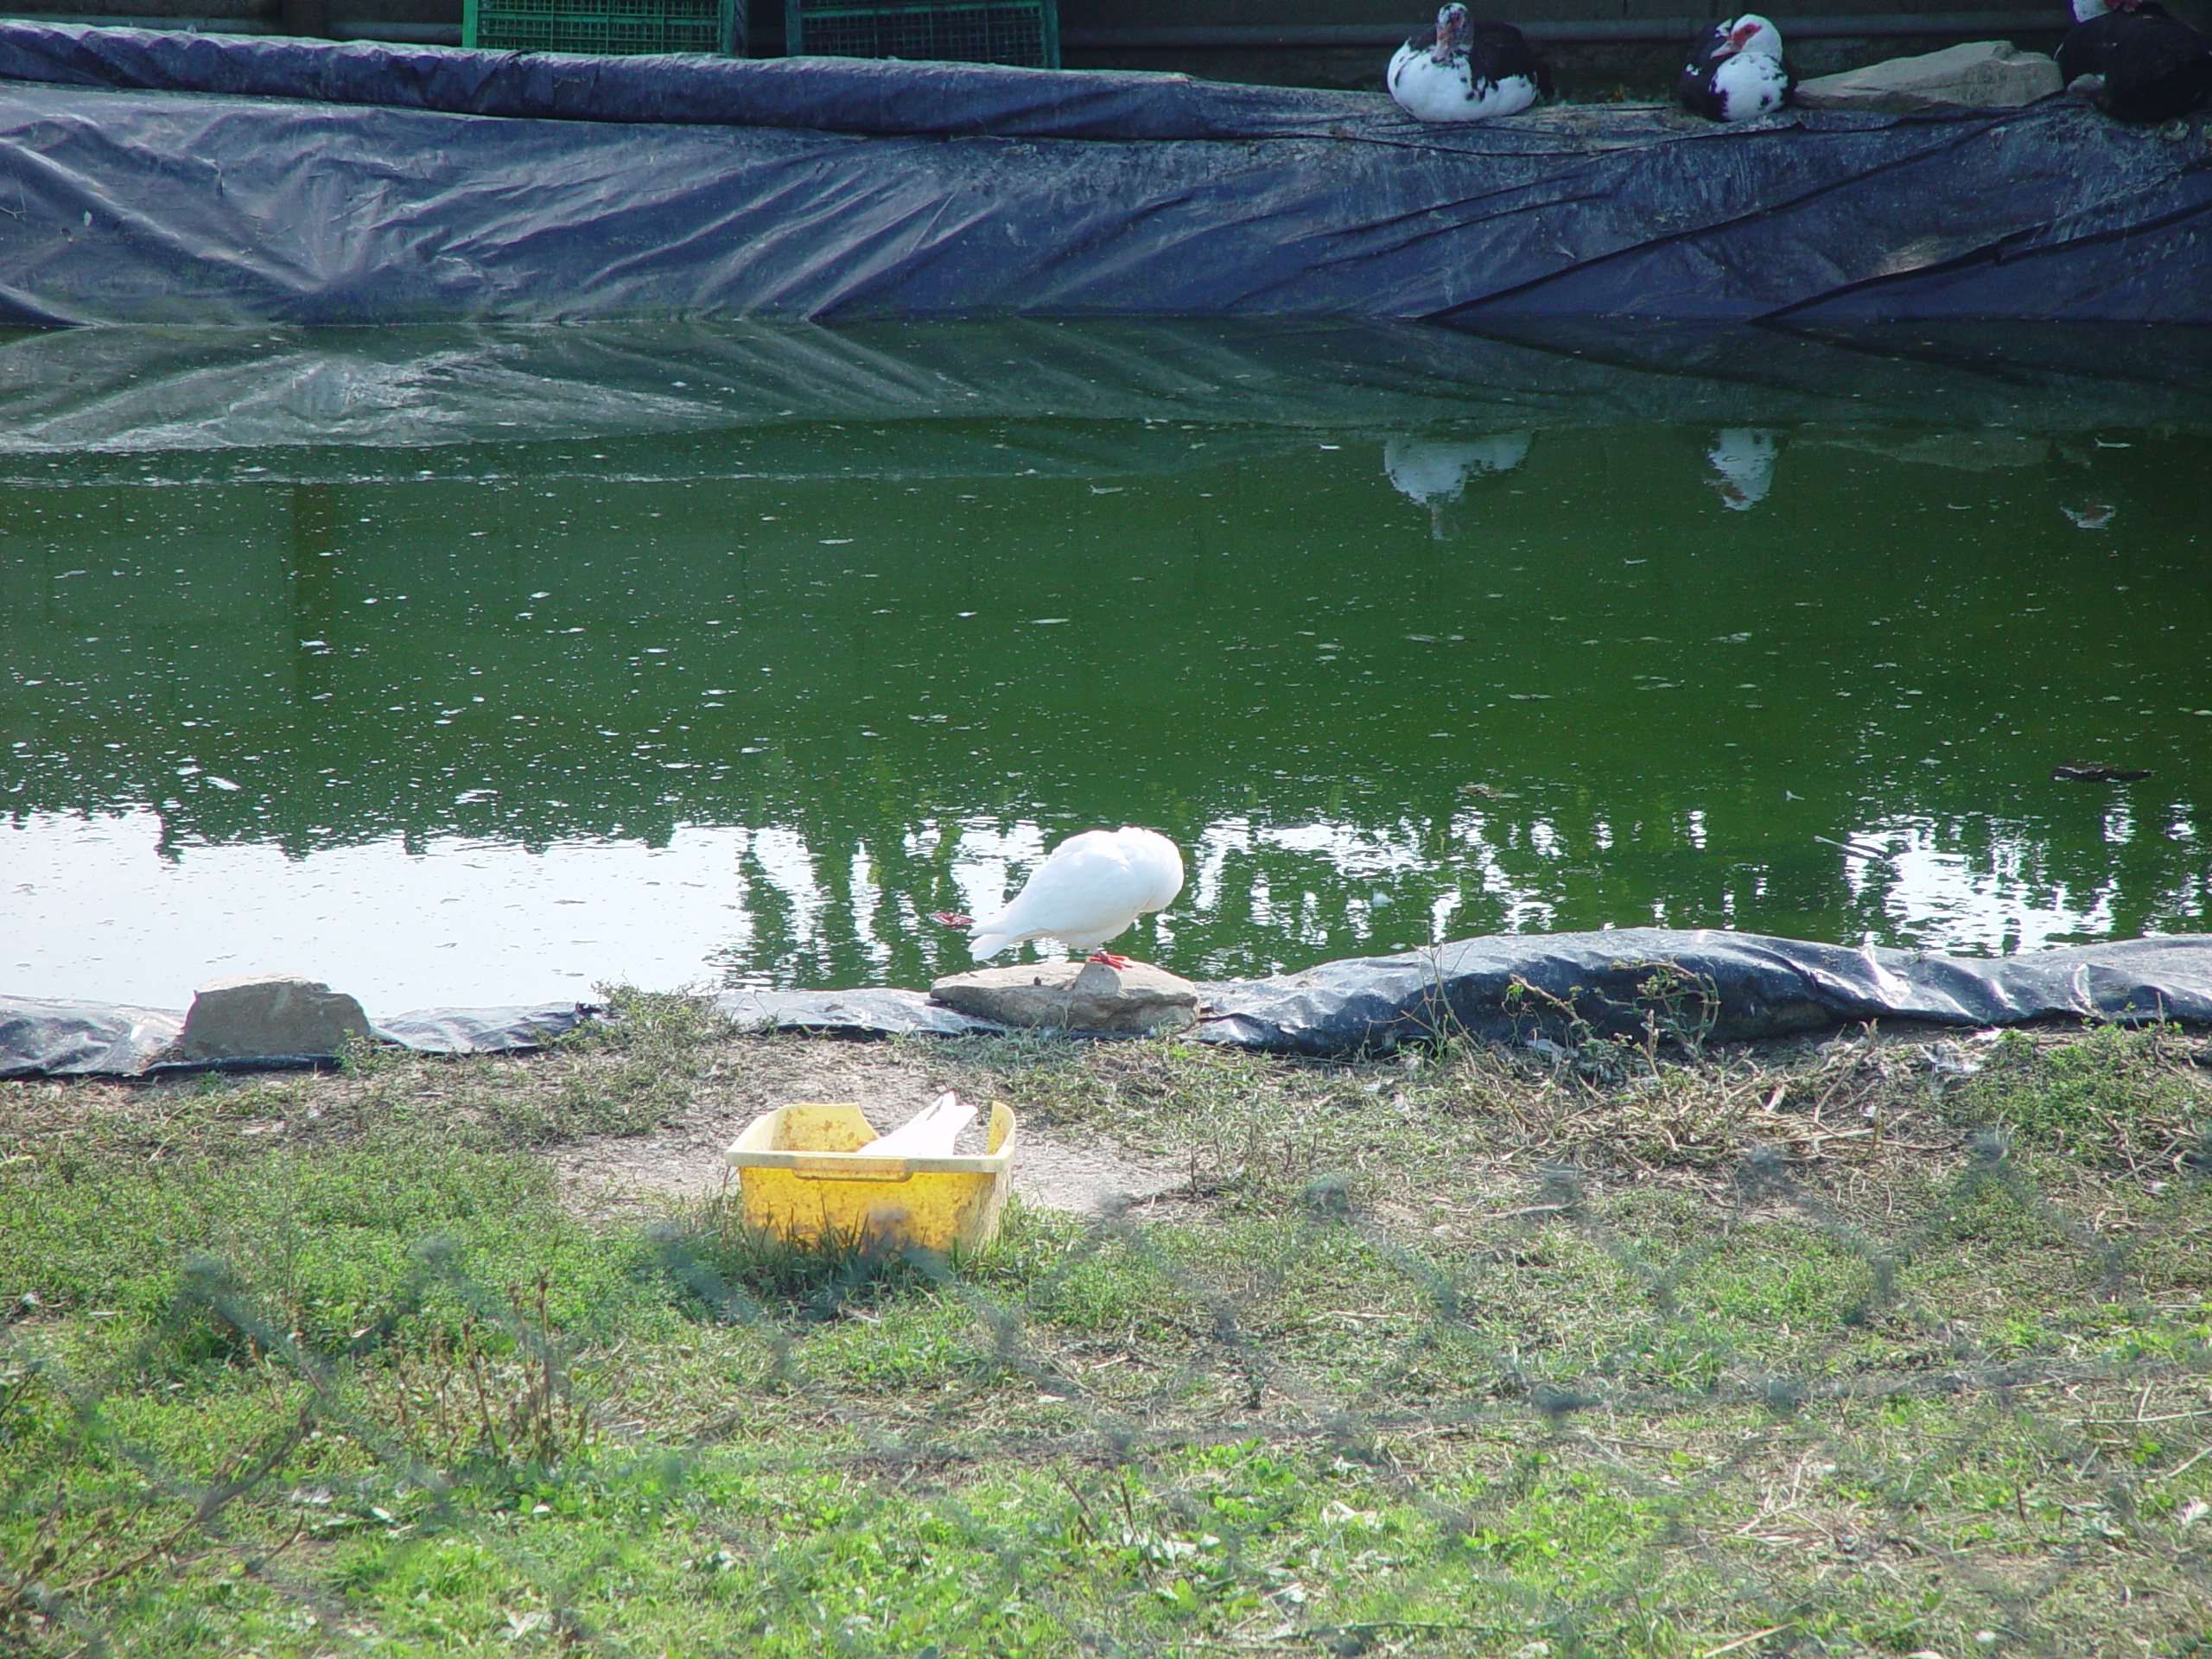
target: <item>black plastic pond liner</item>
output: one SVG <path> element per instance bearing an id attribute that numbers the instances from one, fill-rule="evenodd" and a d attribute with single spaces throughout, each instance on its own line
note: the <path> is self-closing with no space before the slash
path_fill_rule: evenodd
<path id="1" fill-rule="evenodd" d="M 1874 1018 L 1976 1027 L 2059 1020 L 2212 1024 L 2212 936 L 2175 937 L 2068 948 L 1999 959 L 1953 957 L 1881 947 L 1849 948 L 1712 930 L 1624 929 L 1586 933 L 1489 936 L 1387 957 L 1344 959 L 1268 979 L 1200 985 L 1206 1017 L 1192 1035 L 1207 1042 L 1320 1057 L 1391 1052 L 1402 1045 L 1463 1035 L 1491 1039 L 1694 1034 L 1721 1041 L 1770 1038 Z M 856 1036 L 993 1028 L 904 991 L 747 993 L 720 999 L 726 1013 L 766 1026 Z"/>
<path id="2" fill-rule="evenodd" d="M 1331 962 L 1300 973 L 1206 988 L 1215 1018 L 1203 1030 L 1209 1039 L 1272 1051 L 1323 1055 L 1388 1051 L 1403 1043 L 1462 1033 L 1483 1039 L 1572 1035 L 1578 1020 L 1598 1036 L 1637 1036 L 1655 1020 L 1661 1033 L 1698 1032 L 1723 1041 L 1771 1037 L 1874 1018 L 1967 1027 L 2011 1026 L 2056 1020 L 2212 1024 L 2212 934 L 2067 947 L 1999 959 L 1956 957 L 1875 946 L 1852 948 L 1712 930 L 1624 929 L 1594 932 L 1484 937 L 1389 957 Z"/>
<path id="3" fill-rule="evenodd" d="M 1228 86 L 1172 76 L 820 59 L 569 58 L 0 22 L 0 320 L 24 322 L 367 323 L 778 315 L 825 319 L 961 315 L 1337 315 L 1450 320 L 1485 329 L 1541 318 L 1858 321 L 1939 317 L 2212 321 L 2212 182 L 2202 118 L 2156 131 L 2124 127 L 2064 97 L 2019 111 L 1910 118 L 1806 110 L 1722 127 L 1660 105 L 1558 106 L 1456 131 L 1420 125 L 1379 94 Z"/>
<path id="4" fill-rule="evenodd" d="M 212 1062 L 173 1062 L 162 1058 L 184 1027 L 181 1013 L 99 1003 L 0 996 L 0 1079 L 31 1077 L 158 1075 L 212 1070 L 297 1069 L 329 1062 L 331 1056 L 272 1055 Z M 582 1023 L 594 1010 L 574 1003 L 565 1005 L 424 1010 L 377 1022 L 372 1028 L 380 1039 L 420 1052 L 443 1054 L 528 1052 Z"/>
<path id="5" fill-rule="evenodd" d="M 472 49 L 364 41 L 339 44 L 293 37 L 218 35 L 8 20 L 0 32 L 0 79 L 115 89 L 214 93 L 507 118 L 628 124 L 796 128 L 874 136 L 951 136 L 1115 140 L 1236 140 L 1291 135 L 1326 136 L 1330 124 L 1370 113 L 1381 100 L 1339 93 L 1197 80 L 1179 74 L 1037 70 L 1001 65 L 836 57 L 741 60 L 682 54 L 613 56 Z"/>
<path id="6" fill-rule="evenodd" d="M 720 1013 L 753 1027 L 853 1036 L 877 1036 L 924 1034 L 950 1035 L 1003 1031 L 1005 1027 L 933 1001 L 922 992 L 892 988 L 865 988 L 839 992 L 747 991 L 728 993 L 715 999 Z"/>
<path id="7" fill-rule="evenodd" d="M 1849 948 L 1711 930 L 1627 929 L 1576 934 L 1489 936 L 1397 955 L 1332 961 L 1291 976 L 1201 986 L 1208 1017 L 1194 1033 L 1202 1039 L 1271 1052 L 1331 1056 L 1390 1052 L 1403 1044 L 1462 1035 L 1497 1039 L 1695 1033 L 1724 1041 L 1772 1037 L 1876 1018 L 1974 1027 L 2055 1020 L 2212 1024 L 2212 935 L 2167 937 L 2059 949 L 1999 959 L 1959 958 L 1881 947 Z M 143 1074 L 181 1029 L 180 1014 L 108 1005 L 0 997 L 0 1077 Z M 731 991 L 716 999 L 720 1011 L 749 1027 L 854 1036 L 969 1033 L 1001 1028 L 931 1002 L 918 991 L 874 988 L 841 991 Z M 588 1007 L 424 1010 L 378 1024 L 383 1039 L 434 1054 L 514 1052 L 534 1048 L 591 1015 Z"/>

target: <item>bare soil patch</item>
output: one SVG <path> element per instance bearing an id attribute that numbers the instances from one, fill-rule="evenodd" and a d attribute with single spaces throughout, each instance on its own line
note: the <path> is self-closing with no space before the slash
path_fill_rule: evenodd
<path id="1" fill-rule="evenodd" d="M 780 1106 L 804 1102 L 856 1103 L 880 1129 L 892 1128 L 925 1106 L 938 1092 L 968 1082 L 915 1046 L 817 1039 L 740 1042 L 709 1074 L 720 1086 L 698 1089 L 656 1128 L 644 1135 L 595 1135 L 546 1148 L 560 1178 L 563 1202 L 578 1214 L 601 1217 L 633 1208 L 665 1208 L 671 1200 L 696 1201 L 714 1192 L 728 1177 L 725 1150 L 754 1116 Z M 1079 1215 L 1096 1215 L 1128 1202 L 1155 1198 L 1188 1185 L 1188 1166 L 1120 1147 L 1099 1136 L 1058 1134 L 1023 1122 L 1014 1173 L 1015 1192 L 1032 1205 Z M 984 1150 L 981 1124 L 966 1129 L 957 1149 L 965 1154 Z M 979 1098 L 973 1087 L 963 1087 L 963 1098 Z"/>

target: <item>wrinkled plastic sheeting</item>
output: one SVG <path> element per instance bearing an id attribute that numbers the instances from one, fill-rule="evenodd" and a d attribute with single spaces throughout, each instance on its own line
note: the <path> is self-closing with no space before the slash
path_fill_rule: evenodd
<path id="1" fill-rule="evenodd" d="M 543 1046 L 552 1039 L 577 1027 L 598 1011 L 589 1005 L 573 1004 L 533 1007 L 509 1006 L 417 1011 L 373 1023 L 372 1030 L 378 1039 L 423 1053 L 454 1054 L 526 1052 Z"/>
<path id="2" fill-rule="evenodd" d="M 893 988 L 867 988 L 844 991 L 740 991 L 723 994 L 715 1000 L 716 1011 L 747 1027 L 860 1037 L 921 1034 L 952 1035 L 1005 1031 L 1000 1024 L 969 1015 L 935 1001 L 921 992 Z"/>
<path id="3" fill-rule="evenodd" d="M 0 1078 L 50 1076 L 132 1075 L 141 1072 L 180 1035 L 183 1023 L 181 1014 L 122 1006 L 59 1000 L 0 998 Z"/>
<path id="4" fill-rule="evenodd" d="M 284 36 L 231 35 L 9 20 L 0 30 L 0 78 L 114 89 L 215 93 L 518 118 L 615 123 L 798 128 L 872 136 L 988 135 L 1002 137 L 1122 140 L 1230 140 L 1327 132 L 1330 126 L 1373 113 L 1379 100 L 1350 94 L 1205 81 L 1178 74 L 1044 70 L 999 65 L 834 57 L 739 60 L 690 54 L 620 55 L 514 52 L 362 41 L 340 45 Z"/>
<path id="5" fill-rule="evenodd" d="M 50 1076 L 134 1076 L 169 1068 L 156 1064 L 183 1031 L 183 1015 L 175 1012 L 82 1001 L 0 997 L 0 1078 Z M 428 1053 L 451 1054 L 527 1052 L 575 1027 L 594 1011 L 584 1005 L 425 1010 L 373 1023 L 372 1031 L 382 1040 Z M 249 1069 L 255 1061 L 224 1062 L 224 1069 Z M 262 1056 L 271 1061 L 296 1062 L 310 1057 Z"/>
<path id="6" fill-rule="evenodd" d="M 2172 1021 L 2212 1026 L 2212 936 L 2173 936 L 2065 948 L 1999 959 L 1961 958 L 1874 946 L 1853 948 L 1709 930 L 1626 929 L 1586 933 L 1489 936 L 1391 956 L 1344 959 L 1265 980 L 1199 985 L 1206 1020 L 1191 1034 L 1204 1041 L 1323 1057 L 1390 1052 L 1403 1044 L 1464 1035 L 1502 1040 L 1569 1034 L 1568 1014 L 1598 1035 L 1641 1036 L 1652 1017 L 1725 1041 L 1765 1038 L 1876 1018 L 1975 1027 L 2052 1020 Z M 140 1074 L 182 1029 L 178 1014 L 81 1002 L 0 998 L 0 1077 Z M 857 1037 L 1000 1033 L 1007 1028 L 936 1003 L 920 991 L 874 988 L 839 991 L 731 991 L 715 999 L 717 1011 L 745 1027 Z M 428 1010 L 378 1023 L 378 1037 L 426 1053 L 504 1052 L 535 1049 L 598 1011 L 570 1006 Z"/>
<path id="7" fill-rule="evenodd" d="M 1585 933 L 1483 937 L 1392 956 L 1331 962 L 1298 974 L 1204 988 L 1211 1017 L 1199 1033 L 1211 1042 L 1319 1056 L 1388 1052 L 1402 1044 L 1461 1034 L 1491 1039 L 1568 1035 L 1569 1011 L 1599 1036 L 1640 1036 L 1651 1018 L 1675 1029 L 1707 1027 L 1717 1041 L 1771 1037 L 1876 1018 L 1980 1027 L 2057 1020 L 2212 1023 L 2212 936 L 2171 937 L 2057 949 L 1999 959 L 1955 957 L 1874 946 L 1853 948 L 1709 930 L 1625 929 Z"/>
<path id="8" fill-rule="evenodd" d="M 366 323 L 775 315 L 829 319 L 979 314 L 1210 315 L 1258 314 L 1446 319 L 1485 327 L 1536 318 L 1856 321 L 1942 317 L 2212 321 L 2212 180 L 2200 117 L 2162 136 L 2113 124 L 2078 99 L 2054 99 L 2024 110 L 1910 118 L 1803 110 L 1722 127 L 1659 105 L 1559 106 L 1452 130 L 1415 124 L 1380 95 L 1222 86 L 1176 77 L 814 59 L 718 64 L 691 59 L 569 59 L 0 22 L 1 317 L 22 322 Z"/>
<path id="9" fill-rule="evenodd" d="M 0 340 L 0 475 L 37 483 L 142 479 L 138 458 L 255 450 L 262 482 L 414 478 L 441 448 L 498 447 L 447 464 L 544 477 L 588 471 L 639 477 L 1118 476 L 1213 467 L 1311 442 L 1315 434 L 1375 436 L 1650 423 L 1789 427 L 1793 442 L 1906 443 L 1929 459 L 1929 430 L 2060 436 L 2129 426 L 2212 427 L 2212 330 L 2058 324 L 1912 324 L 1813 336 L 1769 327 L 1545 324 L 1505 340 L 1382 320 L 993 320 L 844 327 L 765 321 L 607 323 L 567 327 L 43 329 Z M 866 448 L 823 441 L 823 423 L 874 428 Z M 582 441 L 630 447 L 596 467 L 574 453 Z M 1207 425 L 1207 448 L 1193 450 L 1182 424 Z"/>

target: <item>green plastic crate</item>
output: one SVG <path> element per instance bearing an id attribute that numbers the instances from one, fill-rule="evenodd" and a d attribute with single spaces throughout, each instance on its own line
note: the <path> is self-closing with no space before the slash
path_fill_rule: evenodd
<path id="1" fill-rule="evenodd" d="M 891 0 L 886 3 L 854 4 L 851 0 L 786 0 L 787 52 L 800 54 L 990 62 L 1056 68 L 1059 67 L 1057 0 Z"/>
<path id="2" fill-rule="evenodd" d="M 463 42 L 467 47 L 512 51 L 550 51 L 619 54 L 675 52 L 743 55 L 745 43 L 744 0 L 464 0 Z"/>

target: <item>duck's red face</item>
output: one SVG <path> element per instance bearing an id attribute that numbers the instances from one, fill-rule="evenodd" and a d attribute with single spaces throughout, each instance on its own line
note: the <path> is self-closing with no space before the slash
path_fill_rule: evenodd
<path id="1" fill-rule="evenodd" d="M 1718 27 L 1726 30 L 1716 50 L 1715 56 L 1727 56 L 1747 51 L 1779 57 L 1782 52 L 1780 35 L 1771 22 L 1763 16 L 1746 13 Z"/>

